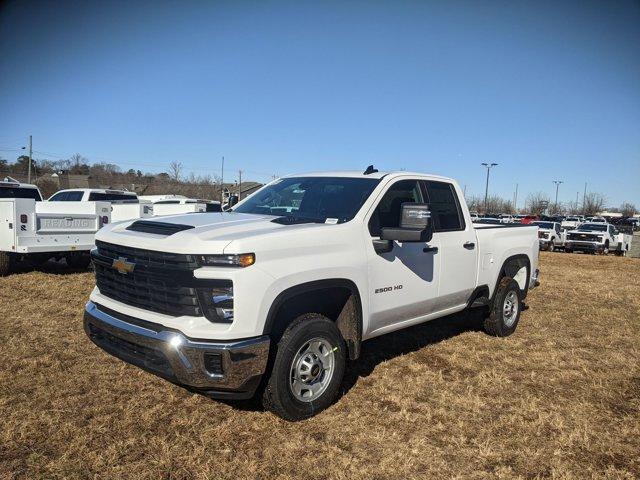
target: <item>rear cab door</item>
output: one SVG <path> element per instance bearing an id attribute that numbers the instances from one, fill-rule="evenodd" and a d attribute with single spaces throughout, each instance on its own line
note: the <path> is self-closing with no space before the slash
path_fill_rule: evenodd
<path id="1" fill-rule="evenodd" d="M 433 238 L 439 245 L 440 266 L 439 293 L 435 306 L 436 310 L 458 309 L 466 304 L 477 285 L 478 246 L 476 234 L 463 198 L 462 192 L 456 184 L 446 181 L 428 179 L 422 181 L 425 191 L 426 201 L 429 205 L 434 231 Z"/>

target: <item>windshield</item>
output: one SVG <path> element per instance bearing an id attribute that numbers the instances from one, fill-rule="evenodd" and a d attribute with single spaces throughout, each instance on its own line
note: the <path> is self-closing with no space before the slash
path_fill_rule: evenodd
<path id="1" fill-rule="evenodd" d="M 539 222 L 533 222 L 533 224 L 538 226 L 539 228 L 546 229 L 553 229 L 554 227 L 552 222 L 543 222 L 537 221 Z"/>
<path id="2" fill-rule="evenodd" d="M 601 231 L 603 232 L 607 230 L 607 226 L 603 224 L 604 225 L 588 224 L 583 224 L 577 229 L 580 231 Z"/>
<path id="3" fill-rule="evenodd" d="M 42 199 L 38 190 L 34 188 L 26 188 L 0 187 L 0 198 L 22 198 L 33 199 L 37 201 L 41 201 Z"/>
<path id="4" fill-rule="evenodd" d="M 351 220 L 379 182 L 379 179 L 336 177 L 293 177 L 278 180 L 253 195 L 232 210 L 236 212 L 276 216 L 295 220 L 314 222 L 341 223 Z"/>

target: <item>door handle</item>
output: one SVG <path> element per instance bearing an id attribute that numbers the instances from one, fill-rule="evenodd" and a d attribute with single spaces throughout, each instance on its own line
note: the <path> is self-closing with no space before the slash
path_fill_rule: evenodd
<path id="1" fill-rule="evenodd" d="M 434 253 L 434 254 L 438 253 L 438 247 L 425 247 L 423 250 L 424 253 Z"/>
<path id="2" fill-rule="evenodd" d="M 470 241 L 463 243 L 463 247 L 466 249 L 471 250 L 475 248 L 475 243 L 473 242 L 468 242 Z"/>

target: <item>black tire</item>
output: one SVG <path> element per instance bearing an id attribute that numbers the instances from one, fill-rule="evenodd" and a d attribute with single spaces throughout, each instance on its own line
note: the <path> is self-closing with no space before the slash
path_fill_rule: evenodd
<path id="1" fill-rule="evenodd" d="M 484 330 L 490 335 L 501 337 L 505 337 L 511 335 L 517 327 L 522 309 L 522 293 L 518 284 L 515 280 L 510 277 L 503 277 L 500 281 L 494 295 L 489 316 L 484 320 Z M 511 304 L 516 304 L 515 318 L 508 318 L 505 314 L 505 307 L 508 296 L 512 299 Z"/>
<path id="2" fill-rule="evenodd" d="M 11 272 L 13 263 L 11 256 L 8 252 L 0 252 L 0 276 L 4 276 L 9 274 Z"/>
<path id="3" fill-rule="evenodd" d="M 294 320 L 285 331 L 278 344 L 274 362 L 262 399 L 264 408 L 289 421 L 297 421 L 309 418 L 331 405 L 337 398 L 344 373 L 347 355 L 346 346 L 341 334 L 333 321 L 321 315 L 312 313 L 302 315 Z M 294 395 L 291 384 L 293 364 L 299 350 L 312 340 L 320 338 L 331 346 L 334 357 L 334 363 L 333 372 L 324 391 L 316 399 L 309 401 L 301 401 Z"/>
<path id="4" fill-rule="evenodd" d="M 555 248 L 554 240 L 552 239 L 549 244 L 548 246 L 548 250 L 549 252 L 553 252 Z"/>
<path id="5" fill-rule="evenodd" d="M 609 242 L 607 241 L 606 240 L 605 245 L 601 253 L 601 254 L 606 255 L 608 255 L 610 250 L 609 247 Z"/>
<path id="6" fill-rule="evenodd" d="M 87 269 L 91 262 L 91 256 L 85 253 L 76 252 L 68 254 L 64 257 L 68 266 L 74 269 L 78 269 L 83 270 Z"/>
<path id="7" fill-rule="evenodd" d="M 565 246 L 565 252 L 570 254 L 573 253 L 573 250 L 569 248 L 566 248 Z"/>

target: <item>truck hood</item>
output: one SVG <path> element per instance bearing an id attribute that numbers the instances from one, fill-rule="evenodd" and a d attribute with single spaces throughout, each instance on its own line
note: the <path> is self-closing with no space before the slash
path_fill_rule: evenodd
<path id="1" fill-rule="evenodd" d="M 135 221 L 147 221 L 194 227 L 168 235 L 126 230 L 134 221 L 120 222 L 103 228 L 96 235 L 96 240 L 150 250 L 163 251 L 179 253 L 223 253 L 225 248 L 234 240 L 262 236 L 285 231 L 298 231 L 311 228 L 322 228 L 325 224 L 308 223 L 293 225 L 284 225 L 273 222 L 274 216 L 237 213 L 233 212 L 221 213 L 198 213 L 140 219 Z"/>

